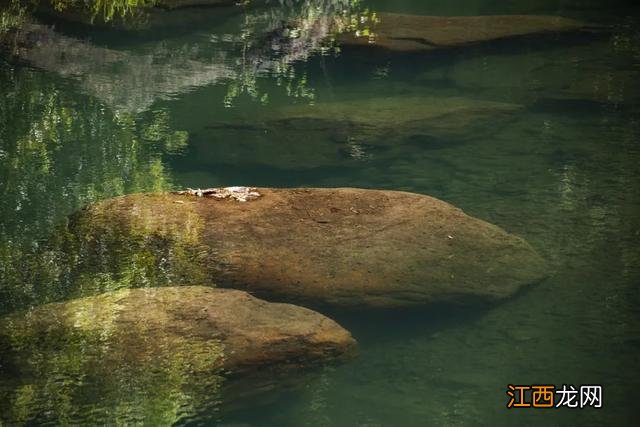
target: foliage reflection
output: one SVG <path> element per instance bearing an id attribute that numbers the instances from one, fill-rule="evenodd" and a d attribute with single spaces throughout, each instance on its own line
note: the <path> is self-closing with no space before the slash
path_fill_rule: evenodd
<path id="1" fill-rule="evenodd" d="M 36 242 L 48 234 L 65 215 L 93 201 L 132 192 L 157 191 L 167 190 L 171 185 L 161 154 L 180 150 L 187 144 L 187 133 L 171 129 L 166 111 L 152 112 L 139 116 L 121 112 L 113 113 L 95 100 L 86 97 L 74 98 L 64 85 L 60 86 L 41 73 L 22 68 L 0 67 L 0 84 L 4 95 L 0 100 L 0 192 L 3 202 L 0 207 L 0 291 L 2 295 L 2 311 L 49 299 L 46 295 L 60 295 L 59 278 L 65 267 L 55 256 L 56 252 L 41 253 Z M 45 299 L 34 298 L 37 293 Z"/>

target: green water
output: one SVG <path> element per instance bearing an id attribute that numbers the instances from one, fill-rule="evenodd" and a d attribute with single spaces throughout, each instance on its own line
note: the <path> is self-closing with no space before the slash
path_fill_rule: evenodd
<path id="1" fill-rule="evenodd" d="M 504 41 L 420 55 L 374 55 L 346 49 L 338 52 L 332 42 L 286 46 L 276 55 L 267 36 L 274 22 L 309 16 L 309 8 L 276 6 L 272 9 L 188 9 L 163 18 L 173 25 L 142 31 L 123 31 L 85 26 L 41 16 L 69 39 L 60 46 L 75 46 L 73 40 L 90 40 L 93 48 L 61 60 L 0 58 L 0 312 L 7 313 L 77 294 L 77 285 L 60 269 L 59 260 L 34 255 L 64 217 L 91 202 L 122 194 L 183 188 L 240 185 L 284 187 L 356 187 L 404 190 L 438 197 L 526 239 L 550 263 L 551 277 L 517 298 L 490 308 L 456 310 L 433 308 L 409 312 L 326 312 L 354 334 L 361 348 L 358 359 L 301 379 L 302 385 L 292 391 L 243 403 L 239 410 L 208 409 L 187 415 L 177 423 L 272 426 L 530 425 L 634 425 L 640 421 L 634 402 L 640 375 L 640 12 L 633 1 L 399 1 L 373 0 L 357 6 L 375 11 L 438 15 L 551 14 L 586 20 L 598 28 L 590 33 Z M 365 135 L 283 126 L 261 127 L 265 114 L 287 106 L 358 100 L 365 104 L 383 96 L 457 97 L 514 104 L 521 107 L 508 117 L 414 137 Z M 508 384 L 602 384 L 603 409 L 506 409 Z M 320 14 L 339 14 L 340 2 L 317 1 Z M 75 420 L 101 422 L 100 416 L 87 412 Z M 112 55 L 124 55 L 124 61 L 107 61 Z"/>

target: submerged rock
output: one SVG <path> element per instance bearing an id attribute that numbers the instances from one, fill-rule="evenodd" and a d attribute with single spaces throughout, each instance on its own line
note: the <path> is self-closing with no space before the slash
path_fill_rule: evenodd
<path id="1" fill-rule="evenodd" d="M 352 356 L 357 345 L 349 333 L 333 321 L 311 310 L 287 304 L 267 303 L 241 291 L 198 287 L 122 290 L 91 297 L 41 306 L 27 312 L 10 315 L 0 319 L 0 397 L 0 419 L 9 422 L 99 423 L 106 422 L 128 423 L 135 420 L 149 424 L 169 425 L 225 398 L 222 387 L 225 378 L 243 376 L 259 372 L 262 377 L 267 371 L 286 372 Z"/>
<path id="2" fill-rule="evenodd" d="M 459 303 L 502 299 L 513 295 L 525 285 L 539 281 L 545 277 L 545 263 L 525 241 L 435 198 L 405 192 L 351 189 L 259 189 L 260 198 L 243 203 L 234 200 L 171 194 L 138 194 L 107 200 L 90 206 L 71 218 L 65 233 L 76 238 L 74 246 L 88 252 L 108 253 L 114 241 L 126 242 L 137 236 L 136 250 L 144 252 L 157 245 L 158 240 L 180 242 L 178 249 L 169 249 L 166 253 L 191 253 L 187 266 L 177 264 L 181 270 L 195 274 L 198 281 L 208 280 L 221 286 L 240 288 L 271 297 L 349 306 L 408 306 L 440 302 Z M 126 243 L 117 249 L 119 260 L 135 259 L 126 255 Z M 99 261 L 86 266 L 88 270 L 95 269 Z M 166 262 L 157 266 L 167 269 Z"/>
<path id="3" fill-rule="evenodd" d="M 329 132 L 340 138 L 357 138 L 383 142 L 389 138 L 406 137 L 421 135 L 446 138 L 474 135 L 483 130 L 492 129 L 498 124 L 513 117 L 523 107 L 514 104 L 459 97 L 400 96 L 394 97 L 374 98 L 350 101 L 322 102 L 312 105 L 295 106 L 278 109 L 266 118 L 267 128 L 285 128 L 289 130 L 320 131 Z"/>
<path id="4" fill-rule="evenodd" d="M 195 154 L 190 164 L 191 170 L 211 170 L 211 165 L 229 161 L 229 167 L 234 167 L 232 160 L 264 166 L 298 170 L 306 168 L 333 167 L 359 161 L 379 161 L 383 163 L 402 155 L 408 144 L 418 146 L 422 149 L 434 149 L 447 148 L 459 143 L 473 142 L 484 135 L 492 135 L 501 127 L 520 117 L 523 107 L 516 104 L 461 97 L 425 96 L 410 94 L 406 96 L 382 97 L 316 103 L 312 105 L 297 105 L 270 109 L 250 117 L 237 116 L 225 122 L 208 122 L 200 135 L 192 140 L 190 147 Z"/>
<path id="5" fill-rule="evenodd" d="M 516 15 L 472 16 L 446 17 L 409 15 L 390 13 L 379 13 L 372 20 L 371 27 L 364 32 L 344 34 L 338 38 L 344 46 L 363 46 L 397 52 L 418 52 L 457 47 L 515 37 L 576 31 L 585 28 L 586 24 L 575 20 L 554 16 Z"/>
<path id="6" fill-rule="evenodd" d="M 611 104 L 637 104 L 640 99 L 640 80 L 631 60 L 632 50 L 620 48 L 618 52 L 609 46 L 607 41 L 584 46 L 564 47 L 550 50 L 515 53 L 489 53 L 482 55 L 461 55 L 452 63 L 434 67 L 422 74 L 421 81 L 443 81 L 462 90 L 472 90 L 487 97 L 504 96 L 517 103 L 534 103 L 540 101 L 572 101 Z"/>

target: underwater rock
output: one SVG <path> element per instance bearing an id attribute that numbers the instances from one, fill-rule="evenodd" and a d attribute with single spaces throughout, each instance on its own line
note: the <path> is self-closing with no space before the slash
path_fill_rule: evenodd
<path id="1" fill-rule="evenodd" d="M 537 78 L 538 86 L 531 91 L 538 100 L 563 101 L 578 101 L 608 104 L 637 104 L 640 100 L 640 83 L 638 72 L 630 67 L 626 70 L 614 68 L 610 66 L 587 64 L 573 64 L 571 69 L 564 64 L 554 64 L 529 75 Z"/>
<path id="2" fill-rule="evenodd" d="M 380 13 L 373 19 L 367 31 L 357 33 L 346 33 L 339 36 L 339 41 L 345 46 L 359 46 L 379 49 L 394 52 L 421 52 L 447 48 L 459 47 L 502 39 L 543 34 L 568 32 L 580 30 L 586 27 L 584 23 L 566 18 L 553 16 L 517 15 L 470 16 L 448 17 L 409 15 L 390 13 Z"/>
<path id="3" fill-rule="evenodd" d="M 236 168 L 231 160 L 290 170 L 325 167 L 361 161 L 378 161 L 383 163 L 404 154 L 408 144 L 425 150 L 447 148 L 460 143 L 473 143 L 480 138 L 493 136 L 497 130 L 520 117 L 523 107 L 516 104 L 461 97 L 439 96 L 421 96 L 408 92 L 406 96 L 362 98 L 351 94 L 348 100 L 320 102 L 267 109 L 250 117 L 239 115 L 224 122 L 210 122 L 202 125 L 205 129 L 189 142 L 194 155 L 190 165 L 191 170 L 210 170 L 211 165 L 229 161 L 228 167 Z M 215 144 L 208 143 L 215 138 Z"/>
<path id="4" fill-rule="evenodd" d="M 117 417 L 122 415 L 154 425 L 167 425 L 225 397 L 222 387 L 230 378 L 281 374 L 347 358 L 356 354 L 356 343 L 349 333 L 333 321 L 311 310 L 288 304 L 271 303 L 260 300 L 242 291 L 187 286 L 120 290 L 91 297 L 44 305 L 0 319 L 0 398 L 0 420 L 19 422 L 89 423 L 74 417 L 105 412 L 103 421 L 127 421 Z"/>
<path id="5" fill-rule="evenodd" d="M 471 90 L 489 97 L 499 94 L 508 96 L 510 101 L 518 103 L 534 103 L 540 101 L 572 101 L 611 104 L 637 104 L 640 99 L 640 82 L 637 71 L 633 69 L 633 63 L 624 59 L 632 56 L 632 52 L 628 50 L 617 52 L 607 46 L 608 41 L 595 45 L 564 47 L 542 52 L 536 51 L 516 54 L 494 53 L 466 56 L 462 55 L 453 63 L 434 67 L 422 74 L 421 81 L 444 81 L 463 90 Z M 603 55 L 603 50 L 609 54 Z"/>
<path id="6" fill-rule="evenodd" d="M 525 241 L 493 225 L 467 215 L 459 209 L 432 197 L 404 192 L 345 188 L 331 189 L 274 189 L 258 188 L 261 198 L 243 203 L 234 200 L 171 194 L 136 194 L 108 200 L 91 205 L 70 218 L 65 233 L 78 239 L 74 245 L 90 252 L 104 251 L 115 240 L 125 242 L 118 247 L 118 258 L 126 259 L 126 241 L 134 236 L 142 236 L 135 250 L 144 251 L 144 245 L 153 246 L 159 240 L 180 242 L 180 249 L 168 251 L 184 253 L 184 247 L 191 248 L 190 265 L 180 269 L 197 272 L 200 283 L 207 280 L 220 286 L 243 289 L 271 298 L 324 303 L 343 306 L 400 307 L 442 302 L 459 303 L 499 300 L 513 295 L 524 286 L 542 280 L 546 275 L 545 262 Z"/>
<path id="7" fill-rule="evenodd" d="M 346 162 L 371 161 L 384 161 L 402 156 L 408 143 L 424 149 L 446 148 L 461 143 L 472 143 L 481 137 L 494 135 L 497 130 L 520 117 L 523 107 L 516 104 L 461 97 L 421 96 L 411 93 L 406 96 L 378 97 L 343 101 L 319 102 L 312 105 L 297 105 L 267 109 L 250 117 L 239 115 L 224 122 L 208 122 L 198 136 L 189 142 L 194 155 L 190 165 L 191 170 L 210 170 L 212 164 L 228 161 L 228 167 L 235 168 L 234 161 L 290 170 L 335 166 Z"/>
<path id="8" fill-rule="evenodd" d="M 267 129 L 285 129 L 289 131 L 302 130 L 306 132 L 323 131 L 345 140 L 352 138 L 373 141 L 385 141 L 391 138 L 425 135 L 442 138 L 460 138 L 490 129 L 495 132 L 495 126 L 514 117 L 523 107 L 516 104 L 481 100 L 462 97 L 404 96 L 363 99 L 351 101 L 319 102 L 313 105 L 292 106 L 276 110 L 265 119 Z"/>

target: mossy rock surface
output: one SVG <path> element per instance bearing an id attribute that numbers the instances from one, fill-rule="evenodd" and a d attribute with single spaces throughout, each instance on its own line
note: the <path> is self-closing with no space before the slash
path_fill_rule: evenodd
<path id="1" fill-rule="evenodd" d="M 273 377 L 347 358 L 356 354 L 356 343 L 349 333 L 333 321 L 311 310 L 291 305 L 262 301 L 242 291 L 204 287 L 186 286 L 122 290 L 66 302 L 49 304 L 0 318 L 0 398 L 0 419 L 11 424 L 15 422 L 89 424 L 96 422 L 119 423 L 142 422 L 152 425 L 168 425 L 218 402 L 226 397 L 222 388 L 226 381 L 273 373 Z"/>
<path id="2" fill-rule="evenodd" d="M 446 48 L 460 47 L 510 38 L 577 31 L 587 27 L 583 22 L 557 16 L 518 15 L 462 16 L 453 17 L 409 15 L 390 13 L 380 13 L 365 36 L 357 36 L 352 33 L 340 35 L 339 40 L 344 46 L 358 46 L 395 52 L 423 52 Z"/>
<path id="3" fill-rule="evenodd" d="M 184 269 L 197 270 L 196 278 L 223 286 L 248 290 L 268 298 L 318 302 L 341 306 L 398 307 L 444 302 L 459 303 L 499 300 L 513 295 L 524 286 L 542 280 L 546 275 L 545 262 L 524 240 L 508 233 L 496 226 L 469 216 L 452 205 L 428 196 L 403 192 L 346 188 L 328 189 L 275 189 L 259 188 L 262 198 L 244 203 L 235 201 L 173 194 L 136 194 L 108 200 L 90 206 L 70 219 L 67 232 L 80 238 L 79 247 L 91 248 L 85 242 L 99 246 L 103 239 L 128 241 L 132 235 L 147 236 L 142 242 L 152 242 L 158 238 L 179 243 L 181 248 L 192 248 L 194 262 Z M 110 226 L 117 227 L 117 233 L 110 233 Z"/>

